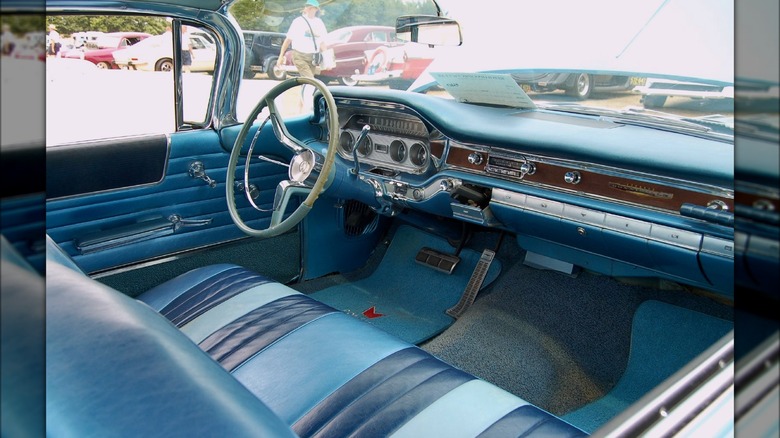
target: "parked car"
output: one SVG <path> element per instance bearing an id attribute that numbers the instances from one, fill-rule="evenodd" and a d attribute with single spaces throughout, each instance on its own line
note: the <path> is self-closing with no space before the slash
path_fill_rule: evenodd
<path id="1" fill-rule="evenodd" d="M 707 100 L 734 99 L 734 86 L 730 85 L 694 83 L 686 81 L 682 81 L 666 79 L 648 78 L 645 84 L 633 88 L 633 92 L 642 95 L 641 102 L 645 108 L 659 108 L 663 107 L 669 97 L 680 97 L 697 100 L 709 99 Z"/>
<path id="2" fill-rule="evenodd" d="M 111 32 L 95 36 L 94 40 L 84 40 L 83 46 L 69 50 L 61 50 L 61 58 L 83 59 L 94 63 L 98 68 L 105 69 L 116 69 L 120 67 L 114 62 L 113 52 L 128 48 L 153 35 L 142 32 Z"/>
<path id="3" fill-rule="evenodd" d="M 95 42 L 98 37 L 103 35 L 105 32 L 95 31 L 85 31 L 83 32 L 76 32 L 70 35 L 72 40 L 73 40 L 73 44 L 71 48 L 81 48 L 85 46 L 89 42 Z"/>
<path id="4" fill-rule="evenodd" d="M 716 121 L 736 114 L 704 105 L 692 115 L 673 108 L 643 112 L 634 93 L 564 104 L 524 93 L 516 78 L 545 67 L 526 52 L 504 50 L 508 29 L 517 42 L 544 41 L 550 56 L 566 64 L 575 50 L 585 62 L 560 66 L 556 73 L 612 71 L 615 75 L 733 84 L 734 3 L 726 0 L 671 0 L 602 11 L 602 1 L 571 12 L 566 1 L 533 3 L 387 0 L 369 18 L 396 23 L 397 34 L 431 48 L 434 59 L 409 92 L 377 87 L 329 86 L 317 80 L 241 81 L 244 55 L 239 20 L 259 22 L 262 9 L 222 0 L 174 0 L 130 3 L 48 0 L 46 14 L 62 21 L 103 14 L 122 19 L 170 17 L 173 30 L 185 24 L 211 33 L 218 52 L 213 75 L 183 74 L 177 61 L 167 75 L 93 73 L 103 80 L 46 89 L 47 109 L 67 105 L 62 118 L 46 117 L 45 166 L 9 167 L 3 143 L 5 188 L 14 195 L 3 199 L 3 297 L 15 297 L 15 307 L 3 307 L 3 368 L 3 407 L 19 414 L 3 417 L 3 436 L 22 429 L 32 436 L 459 436 L 647 436 L 772 436 L 778 429 L 778 334 L 777 297 L 779 193 L 777 96 L 766 96 L 767 110 L 737 124 Z M 335 0 L 320 3 L 333 23 L 367 20 L 363 2 Z M 147 129 L 149 118 L 166 122 L 163 132 L 104 130 L 95 120 L 103 114 L 129 128 Z M 621 58 L 588 56 L 604 45 L 627 47 Z M 439 36 L 463 26 L 464 43 L 449 48 Z M 296 15 L 302 1 L 273 1 Z M 561 9 L 554 22 L 516 18 L 542 16 Z M 94 98 L 112 102 L 111 111 L 95 111 Z M 778 85 L 777 75 L 745 82 Z M 14 146 L 14 164 L 30 158 Z M 61 131 L 88 136 L 63 142 Z M 774 39 L 752 47 L 778 48 Z M 707 20 L 689 20 L 706 10 Z M 180 40 L 170 52 L 178 60 Z"/>
<path id="5" fill-rule="evenodd" d="M 152 71 L 173 71 L 173 54 L 172 37 L 170 33 L 163 34 L 151 37 L 132 47 L 113 52 L 114 63 L 122 69 Z M 213 72 L 216 55 L 216 50 L 214 44 L 201 35 L 190 33 L 189 38 L 192 49 L 192 63 L 190 70 L 194 72 Z"/>
<path id="6" fill-rule="evenodd" d="M 405 43 L 386 46 L 381 46 L 367 52 L 365 65 L 362 71 L 358 71 L 350 77 L 355 83 L 370 84 L 386 84 L 392 89 L 407 89 L 429 66 L 435 57 L 428 47 L 414 43 Z"/>
<path id="7" fill-rule="evenodd" d="M 597 74 L 583 72 L 577 73 L 545 73 L 533 74 L 515 75 L 516 81 L 524 86 L 524 90 L 536 92 L 551 92 L 563 89 L 567 94 L 580 99 L 588 99 L 592 93 L 629 91 L 636 85 L 635 80 L 628 76 Z"/>
<path id="8" fill-rule="evenodd" d="M 14 49 L 9 55 L 16 59 L 34 59 L 42 61 L 46 61 L 45 41 L 47 36 L 42 32 L 27 32 L 22 37 L 17 39 Z"/>
<path id="9" fill-rule="evenodd" d="M 352 76 L 357 72 L 361 72 L 366 68 L 367 60 L 366 56 L 379 47 L 399 44 L 395 36 L 395 29 L 389 26 L 359 25 L 345 27 L 331 31 L 324 39 L 330 49 L 333 49 L 336 63 L 336 67 L 321 71 L 318 77 L 325 82 L 336 81 L 343 85 L 352 86 L 358 83 Z M 281 72 L 296 73 L 296 69 L 292 61 L 292 51 L 287 51 L 284 65 L 278 67 L 276 76 L 280 78 Z"/>
<path id="10" fill-rule="evenodd" d="M 269 78 L 275 80 L 284 80 L 284 71 L 274 70 L 282 44 L 286 36 L 284 33 L 277 32 L 255 31 L 244 30 L 243 34 L 246 50 L 246 58 L 244 66 L 244 78 L 252 78 L 258 73 L 264 73 L 268 74 Z"/>

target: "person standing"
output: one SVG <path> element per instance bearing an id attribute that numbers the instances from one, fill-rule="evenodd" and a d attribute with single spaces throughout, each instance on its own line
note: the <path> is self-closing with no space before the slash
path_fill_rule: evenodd
<path id="1" fill-rule="evenodd" d="M 48 41 L 47 48 L 47 53 L 52 56 L 56 56 L 59 52 L 61 45 L 61 41 L 60 34 L 58 33 L 54 24 L 49 24 L 49 31 L 47 36 Z"/>
<path id="2" fill-rule="evenodd" d="M 190 36 L 191 36 L 186 25 L 182 25 L 181 28 L 182 59 L 182 70 L 184 73 L 188 73 L 191 71 L 192 59 L 192 45 Z"/>
<path id="3" fill-rule="evenodd" d="M 293 20 L 289 28 L 285 39 L 282 45 L 277 63 L 279 65 L 283 65 L 288 47 L 292 46 L 293 56 L 293 62 L 300 76 L 314 79 L 317 69 L 312 58 L 315 53 L 324 51 L 328 48 L 324 41 L 327 30 L 322 20 L 318 17 L 320 10 L 319 2 L 315 0 L 307 0 L 301 15 Z"/>
<path id="4" fill-rule="evenodd" d="M 2 55 L 6 56 L 10 55 L 13 51 L 16 45 L 16 36 L 12 33 L 10 25 L 7 23 L 2 23 L 2 34 L 0 38 L 2 49 Z"/>

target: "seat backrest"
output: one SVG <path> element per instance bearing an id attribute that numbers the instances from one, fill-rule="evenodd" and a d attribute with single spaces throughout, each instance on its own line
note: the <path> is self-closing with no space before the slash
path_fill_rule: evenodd
<path id="1" fill-rule="evenodd" d="M 56 260 L 48 259 L 47 264 L 46 309 L 46 427 L 48 434 L 68 436 L 108 436 L 120 431 L 129 436 L 295 436 L 291 429 L 262 402 L 162 316 L 149 307 L 93 280 Z"/>
<path id="2" fill-rule="evenodd" d="M 45 283 L 43 278 L 12 245 L 4 236 L 0 235 L 0 313 L 2 340 L 2 351 L 0 364 L 2 397 L 0 420 L 0 436 L 42 436 L 46 433 L 43 427 L 45 391 L 42 377 L 45 361 L 44 353 L 45 331 L 45 304 L 44 295 Z"/>

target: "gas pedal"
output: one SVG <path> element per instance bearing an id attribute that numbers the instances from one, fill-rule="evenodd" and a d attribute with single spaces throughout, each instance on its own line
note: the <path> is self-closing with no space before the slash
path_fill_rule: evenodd
<path id="1" fill-rule="evenodd" d="M 446 310 L 447 314 L 457 319 L 462 316 L 473 303 L 483 283 L 490 266 L 495 256 L 495 252 L 489 249 L 485 249 L 482 254 L 458 303 L 454 306 Z"/>

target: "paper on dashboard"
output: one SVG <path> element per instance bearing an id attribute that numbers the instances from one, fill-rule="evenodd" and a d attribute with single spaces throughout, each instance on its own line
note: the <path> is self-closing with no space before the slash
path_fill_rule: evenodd
<path id="1" fill-rule="evenodd" d="M 457 100 L 466 103 L 482 103 L 520 108 L 536 108 L 535 104 L 509 74 L 477 73 L 449 72 L 430 72 L 438 84 Z"/>

